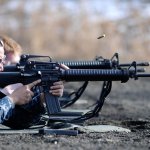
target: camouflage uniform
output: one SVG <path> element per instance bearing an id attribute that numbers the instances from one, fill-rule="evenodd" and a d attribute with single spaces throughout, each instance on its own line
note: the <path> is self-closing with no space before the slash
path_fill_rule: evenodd
<path id="1" fill-rule="evenodd" d="M 28 103 L 24 105 L 14 105 L 11 101 L 7 96 L 1 99 L 0 102 L 0 123 L 9 127 L 12 128 L 16 129 L 20 129 L 27 128 L 33 125 L 39 124 L 39 123 L 41 119 L 41 115 L 45 113 L 45 109 L 43 105 L 41 105 L 39 94 L 34 92 L 35 93 L 33 99 Z"/>
<path id="2" fill-rule="evenodd" d="M 6 96 L 0 100 L 0 123 L 2 123 L 6 120 L 8 120 L 11 115 L 12 117 L 12 112 L 14 108 L 15 107 L 13 102 L 10 100 L 8 96 Z"/>

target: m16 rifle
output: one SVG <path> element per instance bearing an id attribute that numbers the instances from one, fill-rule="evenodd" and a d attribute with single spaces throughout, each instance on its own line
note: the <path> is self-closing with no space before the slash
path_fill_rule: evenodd
<path id="1" fill-rule="evenodd" d="M 119 64 L 119 57 L 118 53 L 115 53 L 111 59 L 104 59 L 104 58 L 100 56 L 101 57 L 96 57 L 96 59 L 95 60 L 77 61 L 53 61 L 60 64 L 64 64 L 70 68 L 71 69 L 113 69 L 123 67 L 128 67 L 132 64 L 126 63 L 128 64 Z M 79 87 L 77 91 L 74 91 L 70 93 L 66 92 L 65 93 L 65 97 L 64 95 L 61 99 L 60 97 L 61 104 L 60 102 L 62 108 L 65 108 L 75 103 L 81 96 L 85 90 L 89 82 L 90 81 L 86 81 L 82 84 L 83 85 Z M 17 66 L 19 65 L 11 65 L 9 66 L 5 66 L 4 69 L 5 72 L 16 71 L 20 71 L 20 67 Z M 147 62 L 143 62 L 145 63 L 141 63 L 135 64 L 138 66 L 149 66 L 149 63 Z M 144 71 L 143 67 L 142 69 L 137 69 L 138 72 L 144 72 Z M 51 60 L 49 57 L 49 62 L 51 62 Z M 103 85 L 105 85 L 104 83 Z"/>
<path id="2" fill-rule="evenodd" d="M 78 122 L 86 120 L 98 114 L 102 107 L 105 99 L 110 92 L 111 91 L 112 81 L 120 81 L 123 83 L 127 82 L 130 78 L 134 78 L 136 80 L 140 77 L 150 77 L 150 74 L 140 73 L 138 73 L 137 68 L 137 64 L 136 62 L 132 62 L 129 67 L 123 67 L 108 69 L 71 69 L 67 70 L 61 69 L 59 63 L 54 62 L 48 57 L 46 57 L 50 59 L 48 61 L 44 61 L 30 60 L 32 59 L 40 57 L 45 58 L 46 56 L 24 55 L 22 55 L 19 63 L 16 65 L 17 71 L 15 70 L 11 72 L 1 72 L 0 75 L 0 80 L 1 86 L 5 86 L 6 85 L 20 82 L 24 84 L 27 84 L 38 79 L 41 79 L 41 83 L 38 86 L 42 87 L 42 92 L 44 93 L 46 105 L 49 117 L 49 120 L 53 120 L 65 122 Z M 66 82 L 87 81 L 105 81 L 104 84 L 100 97 L 100 99 L 95 106 L 94 109 L 76 118 L 70 119 L 55 118 L 56 115 L 60 115 L 61 113 L 61 109 L 58 97 L 54 96 L 53 95 L 49 93 L 49 87 L 55 82 L 60 80 L 65 80 Z"/>
<path id="3" fill-rule="evenodd" d="M 73 69 L 108 69 L 117 68 L 119 63 L 119 60 L 118 53 L 115 53 L 113 57 L 110 59 L 104 59 L 104 58 L 100 56 L 101 57 L 96 57 L 96 59 L 95 60 L 77 61 L 53 61 L 60 64 L 64 64 L 70 68 Z M 65 108 L 71 105 L 77 101 L 81 96 L 85 90 L 89 82 L 87 81 L 85 81 L 78 89 L 77 91 L 72 91 L 74 92 L 68 93 L 69 92 L 65 91 L 63 97 L 60 99 L 61 103 L 61 107 Z M 5 66 L 4 69 L 5 72 L 18 71 L 19 71 L 19 69 L 17 65 L 8 65 L 10 66 Z M 51 62 L 51 59 L 50 60 Z"/>

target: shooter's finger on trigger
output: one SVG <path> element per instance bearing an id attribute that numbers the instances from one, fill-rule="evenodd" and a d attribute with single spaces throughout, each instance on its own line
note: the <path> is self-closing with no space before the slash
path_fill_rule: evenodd
<path id="1" fill-rule="evenodd" d="M 29 84 L 28 85 L 29 90 L 30 89 L 42 81 L 41 80 L 40 78 L 39 80 L 37 80 Z"/>

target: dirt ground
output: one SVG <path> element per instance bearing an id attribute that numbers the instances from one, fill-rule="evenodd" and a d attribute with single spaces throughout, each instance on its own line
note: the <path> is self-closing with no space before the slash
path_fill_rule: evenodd
<path id="1" fill-rule="evenodd" d="M 83 133 L 76 136 L 56 135 L 50 135 L 28 134 L 12 134 L 8 135 L 2 134 L 0 136 L 0 149 L 4 150 L 8 149 L 15 150 L 13 149 L 23 150 L 27 149 L 38 150 L 56 149 L 67 150 L 75 149 L 76 150 L 97 150 L 104 149 L 106 150 L 111 149 L 120 150 L 124 149 L 129 150 L 150 150 L 150 79 L 140 79 L 138 80 L 131 80 L 127 83 L 113 82 L 112 90 L 110 94 L 104 104 L 103 108 L 98 117 L 89 120 L 84 123 L 87 125 L 99 125 L 103 124 L 108 125 L 116 125 L 120 127 L 124 127 L 131 130 L 129 133 L 125 132 L 118 132 L 94 133 Z M 91 82 L 85 92 L 81 98 L 82 99 L 87 100 L 84 104 L 78 103 L 71 107 L 78 109 L 85 109 L 87 104 L 88 105 L 92 104 L 98 97 L 100 92 L 101 84 L 98 82 Z M 80 85 L 74 84 L 72 85 L 68 85 L 72 90 L 75 86 L 77 87 Z"/>

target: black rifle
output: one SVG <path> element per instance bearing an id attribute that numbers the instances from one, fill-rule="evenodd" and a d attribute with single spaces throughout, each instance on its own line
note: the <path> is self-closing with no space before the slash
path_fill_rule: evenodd
<path id="1" fill-rule="evenodd" d="M 118 53 L 115 53 L 113 57 L 110 59 L 105 59 L 102 57 L 100 55 L 98 58 L 97 56 L 95 60 L 77 61 L 54 61 L 60 64 L 64 64 L 70 68 L 73 69 L 108 69 L 117 68 L 119 63 L 119 60 Z M 78 89 L 77 91 L 72 91 L 74 92 L 69 93 L 66 91 L 64 91 L 63 97 L 60 98 L 60 103 L 62 108 L 65 108 L 75 103 L 81 96 L 85 90 L 89 82 L 87 81 L 85 81 Z M 4 69 L 5 72 L 18 71 L 21 69 L 16 65 L 8 65 L 10 66 L 5 66 Z M 49 59 L 50 61 L 52 60 L 50 59 Z"/>
<path id="2" fill-rule="evenodd" d="M 104 58 L 100 56 L 95 58 L 97 59 L 93 60 L 79 61 L 72 61 L 74 60 L 68 61 L 54 61 L 60 64 L 64 64 L 70 68 L 73 69 L 113 69 L 123 67 L 128 67 L 132 64 L 126 63 L 128 64 L 119 64 L 119 58 L 118 53 L 115 53 L 111 59 L 104 59 Z M 65 95 L 60 99 L 61 103 L 61 107 L 64 108 L 65 108 L 71 105 L 77 101 L 83 93 L 85 90 L 88 84 L 88 81 L 86 81 L 81 85 L 83 86 L 79 87 L 77 91 L 73 91 L 72 93 L 65 92 Z M 5 72 L 18 71 L 20 71 L 20 67 L 17 65 L 12 65 L 8 66 L 5 66 L 4 69 Z M 149 66 L 149 63 L 147 62 L 144 62 L 136 64 L 138 66 Z M 143 68 L 141 69 L 137 69 L 138 72 L 144 72 Z M 27 56 L 25 57 L 32 58 L 32 56 L 25 55 Z M 49 57 L 49 61 L 51 62 L 51 60 Z M 46 58 L 48 57 L 46 56 L 45 56 Z M 22 59 L 21 62 L 22 64 Z"/>
<path id="3" fill-rule="evenodd" d="M 91 111 L 76 119 L 70 120 L 70 122 L 74 120 L 85 120 L 92 117 L 98 113 L 101 109 L 103 105 L 105 99 L 111 90 L 111 87 L 112 81 L 121 81 L 122 83 L 126 82 L 131 78 L 138 79 L 138 77 L 150 77 L 150 74 L 138 73 L 137 72 L 137 66 L 136 62 L 131 63 L 130 67 L 126 68 L 108 69 L 73 69 L 65 70 L 61 69 L 59 64 L 54 62 L 48 61 L 49 62 L 40 61 L 30 60 L 30 58 L 37 58 L 40 56 L 28 55 L 22 55 L 20 61 L 16 66 L 17 70 L 19 71 L 9 72 L 1 72 L 0 75 L 0 80 L 1 86 L 5 86 L 6 85 L 20 82 L 24 84 L 27 84 L 32 82 L 38 79 L 40 79 L 43 81 L 37 86 L 41 86 L 43 90 L 45 97 L 45 100 L 47 108 L 48 113 L 51 118 L 52 115 L 59 114 L 61 111 L 60 104 L 58 99 L 59 98 L 49 93 L 49 87 L 55 82 L 60 80 L 64 80 L 69 82 L 82 81 L 105 81 L 104 86 L 105 88 L 101 95 L 101 96 L 103 100 L 97 105 L 96 106 L 93 111 Z"/>

